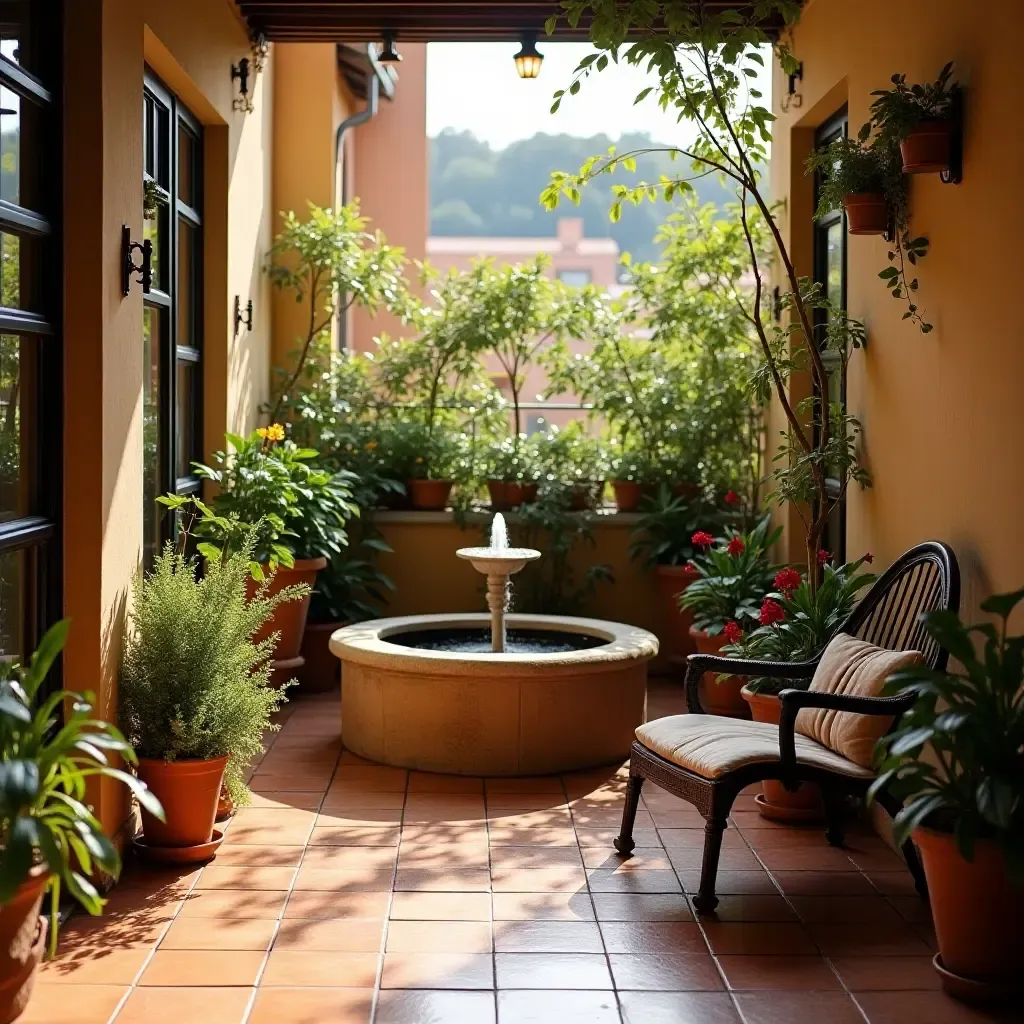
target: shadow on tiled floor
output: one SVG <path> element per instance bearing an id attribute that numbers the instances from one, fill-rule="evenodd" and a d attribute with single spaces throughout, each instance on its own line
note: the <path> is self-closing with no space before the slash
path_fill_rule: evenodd
<path id="1" fill-rule="evenodd" d="M 648 784 L 637 820 L 637 854 L 623 862 L 610 849 L 620 816 L 625 773 L 611 770 L 553 778 L 488 780 L 425 775 L 367 764 L 340 749 L 337 697 L 294 701 L 252 778 L 254 804 L 237 812 L 216 861 L 195 872 L 129 867 L 102 921 L 78 918 L 64 930 L 59 957 L 44 967 L 23 1024 L 440 1024 L 606 1024 L 800 1024 L 804 1023 L 941 1024 L 1002 1019 L 965 1008 L 941 994 L 930 961 L 934 945 L 928 916 L 900 859 L 871 832 L 854 827 L 846 851 L 828 847 L 820 831 L 776 826 L 758 817 L 751 793 L 740 797 L 723 849 L 717 916 L 696 921 L 686 895 L 697 887 L 704 823 L 691 807 Z M 678 687 L 651 686 L 651 717 L 682 711 Z"/>

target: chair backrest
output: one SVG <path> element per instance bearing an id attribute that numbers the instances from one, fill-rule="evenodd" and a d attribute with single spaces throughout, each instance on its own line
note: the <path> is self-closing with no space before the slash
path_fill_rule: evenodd
<path id="1" fill-rule="evenodd" d="M 925 630 L 920 618 L 922 613 L 941 609 L 959 612 L 960 574 L 956 557 L 951 548 L 941 542 L 929 541 L 916 546 L 903 554 L 882 574 L 851 614 L 841 631 L 888 650 L 919 650 L 923 655 L 924 663 L 940 671 L 946 668 L 948 655 Z"/>

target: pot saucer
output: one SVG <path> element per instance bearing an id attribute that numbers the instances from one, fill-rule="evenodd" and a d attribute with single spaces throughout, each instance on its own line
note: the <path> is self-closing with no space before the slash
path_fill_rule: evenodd
<path id="1" fill-rule="evenodd" d="M 215 855 L 224 838 L 224 832 L 215 828 L 210 842 L 187 847 L 151 846 L 146 843 L 144 834 L 132 840 L 136 851 L 140 856 L 152 861 L 165 864 L 187 864 L 198 863 L 212 859 Z"/>
<path id="2" fill-rule="evenodd" d="M 1019 984 L 995 982 L 958 975 L 945 968 L 941 959 L 941 954 L 936 953 L 933 959 L 933 965 L 941 980 L 942 987 L 946 993 L 962 1001 L 974 1004 L 994 1004 L 1017 1003 L 1024 995 L 1024 988 Z"/>
<path id="3" fill-rule="evenodd" d="M 807 823 L 820 821 L 822 817 L 821 807 L 813 806 L 807 807 L 779 805 L 769 803 L 762 794 L 756 794 L 754 798 L 755 803 L 761 816 L 767 819 L 784 823 Z"/>

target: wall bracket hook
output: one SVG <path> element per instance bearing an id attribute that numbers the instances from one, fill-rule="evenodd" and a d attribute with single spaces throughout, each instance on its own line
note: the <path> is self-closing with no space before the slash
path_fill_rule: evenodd
<path id="1" fill-rule="evenodd" d="M 147 239 L 140 243 L 132 241 L 130 228 L 126 225 L 122 225 L 122 293 L 124 297 L 129 294 L 133 275 L 138 275 L 137 279 L 142 285 L 143 293 L 147 294 L 151 291 L 152 279 L 152 241 Z M 134 255 L 139 253 L 139 261 L 135 262 Z"/>

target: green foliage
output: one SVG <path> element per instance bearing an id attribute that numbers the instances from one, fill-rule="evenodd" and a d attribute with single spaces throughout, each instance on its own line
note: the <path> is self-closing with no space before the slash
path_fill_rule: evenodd
<path id="1" fill-rule="evenodd" d="M 247 599 L 247 580 L 256 540 L 251 532 L 239 550 L 222 561 L 209 561 L 201 577 L 196 562 L 167 547 L 157 558 L 152 572 L 134 582 L 130 630 L 126 632 L 119 688 L 119 716 L 123 731 L 141 757 L 166 760 L 229 756 L 224 782 L 236 804 L 248 801 L 244 770 L 260 751 L 263 732 L 271 728 L 271 716 L 285 699 L 281 690 L 270 686 L 271 658 L 279 634 L 257 642 L 253 640 L 279 604 L 301 598 L 309 588 L 295 585 L 270 595 L 268 580 L 259 585 L 251 599 Z"/>
<path id="2" fill-rule="evenodd" d="M 679 566 L 692 560 L 697 550 L 690 539 L 697 530 L 713 530 L 719 521 L 713 509 L 705 501 L 702 496 L 692 497 L 674 495 L 669 487 L 663 484 L 656 495 L 652 496 L 645 501 L 635 528 L 631 534 L 630 557 L 639 561 L 649 570 L 659 565 Z"/>
<path id="3" fill-rule="evenodd" d="M 823 579 L 814 591 L 804 577 L 795 589 L 770 593 L 766 596 L 781 605 L 785 616 L 781 621 L 761 626 L 744 636 L 740 641 L 725 648 L 723 653 L 749 659 L 775 661 L 806 661 L 818 657 L 838 631 L 854 608 L 861 592 L 875 581 L 875 574 L 860 571 L 868 556 L 836 567 L 828 563 L 823 566 Z M 757 677 L 749 682 L 749 687 L 756 692 L 776 693 L 785 688 L 807 688 L 812 680 L 783 680 Z"/>
<path id="4" fill-rule="evenodd" d="M 894 839 L 901 845 L 919 824 L 954 833 L 962 857 L 971 862 L 976 842 L 993 838 L 1004 851 L 1010 871 L 1024 884 L 1024 636 L 1008 634 L 1008 617 L 1024 597 L 1024 589 L 988 598 L 981 607 L 998 621 L 966 626 L 954 612 L 936 611 L 923 616 L 927 631 L 959 664 L 948 674 L 917 665 L 894 674 L 886 684 L 886 695 L 913 694 L 916 702 L 901 718 L 898 728 L 878 742 L 879 776 L 869 792 L 869 799 L 885 786 L 905 801 L 894 821 Z"/>
<path id="5" fill-rule="evenodd" d="M 350 623 L 378 617 L 387 602 L 387 592 L 396 589 L 391 579 L 379 569 L 376 560 L 380 554 L 393 551 L 376 530 L 370 530 L 342 554 L 330 559 L 326 568 L 317 575 L 310 606 L 309 617 L 311 622 L 335 622 Z"/>
<path id="6" fill-rule="evenodd" d="M 600 483 L 606 479 L 610 466 L 606 447 L 601 440 L 588 434 L 582 422 L 574 421 L 561 428 L 552 427 L 546 432 L 537 434 L 531 439 L 538 479 L 546 485 L 561 483 L 570 485 Z"/>
<path id="7" fill-rule="evenodd" d="M 949 119 L 951 114 L 953 81 L 952 76 L 953 62 L 949 62 L 941 70 L 935 82 L 924 84 L 907 84 L 905 74 L 895 74 L 891 77 L 892 89 L 872 91 L 871 95 L 875 97 L 870 107 L 870 121 L 877 128 L 880 139 L 887 143 L 899 143 L 923 122 Z"/>
<path id="8" fill-rule="evenodd" d="M 761 603 L 771 589 L 777 567 L 769 561 L 769 550 L 781 536 L 781 527 L 771 530 L 767 516 L 753 530 L 746 532 L 730 531 L 729 535 L 717 545 L 694 557 L 695 578 L 680 596 L 680 606 L 694 611 L 694 627 L 713 636 L 719 635 L 728 622 L 735 622 L 743 631 L 756 624 Z"/>
<path id="9" fill-rule="evenodd" d="M 88 780 L 101 775 L 122 782 L 153 815 L 164 818 L 159 802 L 136 777 L 110 764 L 118 758 L 136 764 L 134 750 L 114 726 L 94 717 L 94 696 L 59 689 L 43 698 L 39 690 L 66 642 L 70 621 L 62 619 L 47 632 L 26 667 L 15 661 L 0 664 L 0 905 L 9 902 L 37 863 L 48 872 L 51 903 L 50 955 L 56 951 L 60 890 L 63 885 L 92 916 L 101 913 L 105 901 L 94 883 L 96 872 L 117 878 L 121 867 L 119 853 L 86 802 Z"/>
<path id="10" fill-rule="evenodd" d="M 532 483 L 540 480 L 541 468 L 539 464 L 536 438 L 530 438 L 525 434 L 521 434 L 490 443 L 485 453 L 481 469 L 485 479 L 513 482 Z"/>

